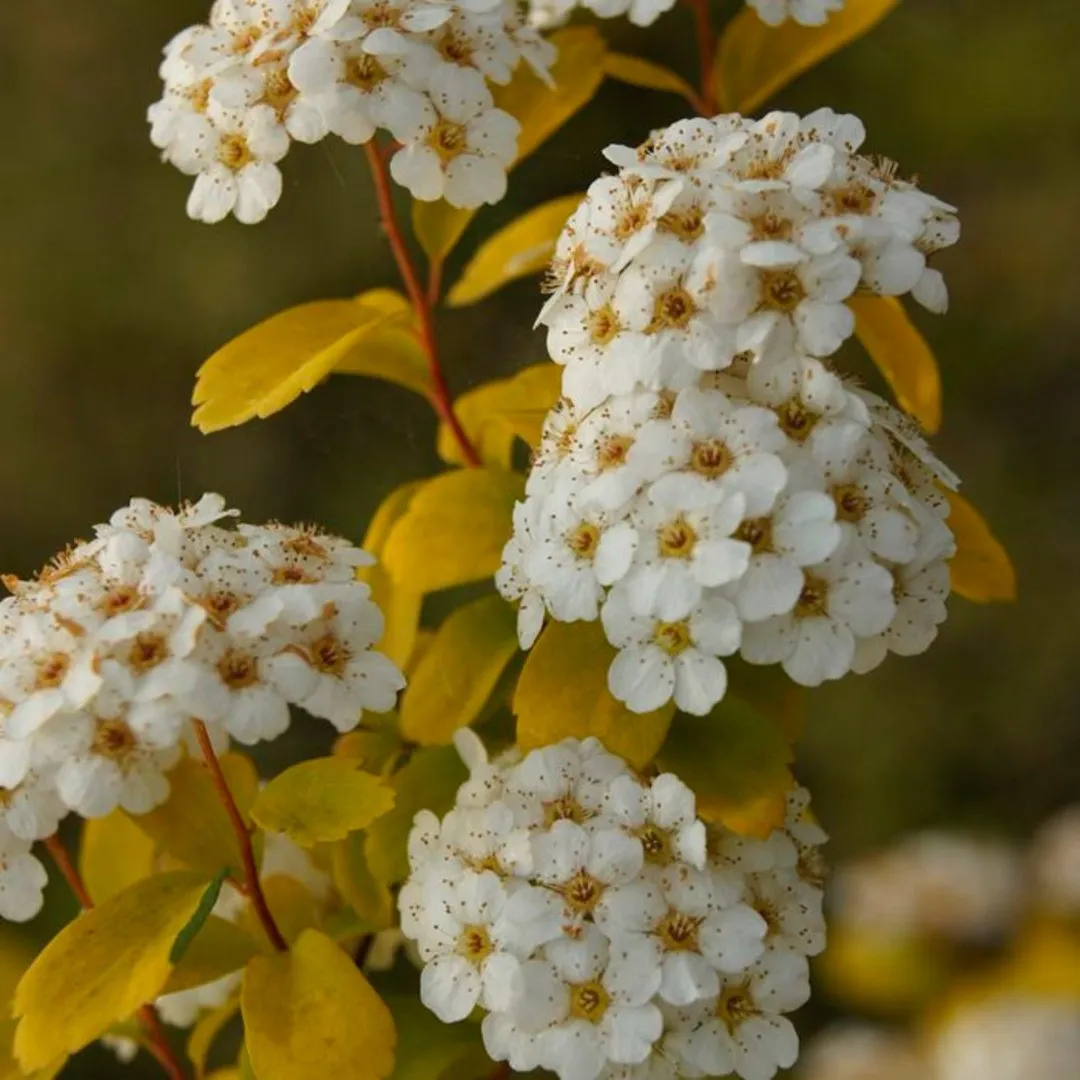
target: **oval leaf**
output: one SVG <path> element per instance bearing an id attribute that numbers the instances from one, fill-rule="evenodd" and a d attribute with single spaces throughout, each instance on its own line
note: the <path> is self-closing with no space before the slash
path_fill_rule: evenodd
<path id="1" fill-rule="evenodd" d="M 567 220 L 579 204 L 583 196 L 576 194 L 555 199 L 532 209 L 497 232 L 480 246 L 447 296 L 449 306 L 464 306 L 478 302 L 511 281 L 546 270 L 555 249 L 556 242 Z"/>
<path id="2" fill-rule="evenodd" d="M 395 913 L 393 897 L 386 883 L 377 879 L 370 870 L 365 853 L 366 835 L 359 833 L 354 833 L 333 846 L 331 857 L 332 876 L 335 886 L 359 917 L 361 934 L 393 927 Z"/>
<path id="3" fill-rule="evenodd" d="M 713 72 L 714 87 L 722 111 L 748 114 L 798 76 L 847 44 L 866 33 L 898 5 L 899 0 L 846 0 L 842 10 L 831 13 L 825 25 L 815 27 L 803 26 L 790 20 L 777 27 L 767 26 L 750 7 L 744 7 L 729 23 L 719 42 Z"/>
<path id="4" fill-rule="evenodd" d="M 592 99 L 604 78 L 603 61 L 606 46 L 595 28 L 584 26 L 558 30 L 549 39 L 559 52 L 551 71 L 553 86 L 547 84 L 522 63 L 507 86 L 493 88 L 495 105 L 517 118 L 521 125 L 516 156 L 511 168 L 531 153 Z M 413 212 L 413 226 L 417 239 L 428 256 L 435 262 L 443 260 L 456 244 L 477 211 L 453 207 L 444 200 L 429 203 L 416 201 Z"/>
<path id="5" fill-rule="evenodd" d="M 162 990 L 170 973 L 169 953 L 177 936 L 192 917 L 206 888 L 207 877 L 193 872 L 181 871 L 154 876 L 139 882 L 70 922 L 43 950 L 17 986 L 14 1011 L 20 1018 L 15 1037 L 15 1054 L 25 1071 L 46 1066 L 65 1053 L 77 1051 L 99 1037 L 113 1023 L 125 1020 Z"/>
<path id="6" fill-rule="evenodd" d="M 236 870 L 242 866 L 242 859 L 235 833 L 206 768 L 198 759 L 185 758 L 169 773 L 170 795 L 166 802 L 148 813 L 132 817 L 131 821 L 152 840 L 158 849 L 186 866 L 203 871 L 209 878 L 225 866 Z M 258 789 L 258 776 L 250 759 L 240 753 L 228 753 L 221 756 L 220 764 L 234 799 L 246 819 Z"/>
<path id="7" fill-rule="evenodd" d="M 369 870 L 379 881 L 390 884 L 403 880 L 408 875 L 407 838 L 416 813 L 424 808 L 443 815 L 453 804 L 458 788 L 469 776 L 456 750 L 451 747 L 429 747 L 417 751 L 392 780 L 397 799 L 393 810 L 377 821 L 367 830 L 364 852 Z"/>
<path id="8" fill-rule="evenodd" d="M 402 516 L 391 529 L 384 551 L 385 566 L 394 580 L 413 590 L 425 593 L 491 577 L 500 565 L 502 550 L 510 535 L 514 502 L 523 494 L 523 478 L 516 474 L 489 468 L 468 468 L 445 473 L 423 483 Z"/>
<path id="9" fill-rule="evenodd" d="M 240 926 L 217 916 L 209 915 L 174 968 L 164 989 L 164 993 L 177 993 L 205 985 L 242 969 L 250 958 L 260 951 L 260 943 Z"/>
<path id="10" fill-rule="evenodd" d="M 702 111 L 699 107 L 700 101 L 694 88 L 681 76 L 667 67 L 644 58 L 620 53 L 608 52 L 603 58 L 604 72 L 608 76 L 622 82 L 639 87 L 678 94 L 694 106 L 695 110 Z"/>
<path id="11" fill-rule="evenodd" d="M 370 303 L 362 296 L 355 299 L 316 301 L 287 309 L 239 335 L 209 358 L 199 370 L 192 401 L 196 408 L 191 422 L 205 434 L 274 414 L 319 383 L 339 365 L 348 362 L 348 370 L 394 381 L 409 388 L 425 392 L 415 364 L 403 362 L 402 358 L 380 360 L 378 339 L 374 337 L 369 360 L 365 362 L 360 349 L 366 348 L 368 334 L 409 324 L 409 308 L 402 298 L 395 304 L 388 299 L 386 290 L 377 290 Z"/>
<path id="12" fill-rule="evenodd" d="M 421 744 L 449 744 L 456 730 L 471 723 L 480 713 L 517 649 L 516 614 L 500 596 L 489 596 L 457 609 L 444 621 L 412 675 L 401 702 L 401 725 L 405 737 Z"/>
<path id="13" fill-rule="evenodd" d="M 155 861 L 155 845 L 149 836 L 123 811 L 117 810 L 102 818 L 89 819 L 84 822 L 80 844 L 78 865 L 81 877 L 95 903 L 100 903 L 138 881 L 151 875 Z"/>
<path id="14" fill-rule="evenodd" d="M 951 507 L 947 523 L 955 535 L 957 550 L 949 565 L 952 590 L 969 600 L 986 603 L 1015 601 L 1017 593 L 1016 573 L 1008 554 L 999 540 L 994 536 L 986 522 L 970 502 L 954 492 L 945 491 Z"/>
<path id="15" fill-rule="evenodd" d="M 357 577 L 369 584 L 372 599 L 379 607 L 384 617 L 384 631 L 378 649 L 402 669 L 407 666 L 416 642 L 422 603 L 422 594 L 409 586 L 406 582 L 394 582 L 381 560 L 390 529 L 406 511 L 413 496 L 421 485 L 411 481 L 392 490 L 379 506 L 366 532 L 362 547 L 378 560 L 373 566 L 357 569 Z"/>
<path id="16" fill-rule="evenodd" d="M 461 396 L 454 404 L 455 413 L 485 463 L 508 470 L 512 462 L 514 439 L 520 439 L 533 449 L 539 445 L 544 419 L 557 402 L 561 392 L 561 367 L 549 362 L 529 366 L 512 377 L 487 383 Z M 449 464 L 466 465 L 459 444 L 445 423 L 439 425 L 437 447 L 440 457 Z"/>
<path id="17" fill-rule="evenodd" d="M 878 296 L 853 296 L 846 302 L 855 314 L 857 335 L 877 367 L 888 382 L 901 408 L 916 418 L 925 431 L 932 433 L 940 428 L 942 410 L 940 373 L 934 354 L 898 299 Z"/>
<path id="18" fill-rule="evenodd" d="M 648 714 L 634 714 L 612 697 L 607 688 L 608 669 L 616 654 L 598 623 L 552 623 L 548 625 L 526 659 L 513 699 L 513 710 L 517 717 L 517 744 L 524 751 L 556 742 L 567 737 L 597 736 L 610 751 L 627 759 L 636 768 L 643 768 L 653 758 L 664 741 L 674 713 L 673 703 Z"/>
<path id="19" fill-rule="evenodd" d="M 302 762 L 286 770 L 267 784 L 259 794 L 252 808 L 252 817 L 265 829 L 283 834 L 302 847 L 341 839 L 351 832 L 365 827 L 392 808 L 394 801 L 394 793 L 379 777 L 361 770 L 357 761 L 341 756 L 331 756 Z"/>
<path id="20" fill-rule="evenodd" d="M 749 706 L 729 695 L 710 715 L 701 718 L 680 714 L 675 720 L 658 759 L 660 766 L 678 775 L 696 794 L 698 815 L 743 834 L 765 836 L 784 822 L 784 795 L 792 781 L 787 765 L 794 758 L 790 746 L 776 725 Z"/>
<path id="21" fill-rule="evenodd" d="M 245 972 L 240 1001 L 245 1027 L 245 1042 L 254 1072 L 260 1080 L 323 1080 L 330 1075 L 339 1080 L 381 1080 L 392 1073 L 397 1037 L 392 1014 L 353 962 L 334 942 L 318 931 L 306 930 L 289 953 L 253 959 Z"/>

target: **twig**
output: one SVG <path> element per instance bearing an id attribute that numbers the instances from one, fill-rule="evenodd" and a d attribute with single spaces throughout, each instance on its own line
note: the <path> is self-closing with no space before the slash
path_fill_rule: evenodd
<path id="1" fill-rule="evenodd" d="M 244 890 L 250 899 L 257 916 L 270 941 L 276 949 L 283 952 L 288 950 L 288 946 L 275 921 L 262 890 L 251 840 L 251 832 L 239 810 L 220 765 L 209 734 L 204 723 L 193 717 L 192 722 L 203 759 L 215 788 L 228 816 L 237 840 L 243 864 L 244 878 Z"/>
<path id="2" fill-rule="evenodd" d="M 437 296 L 441 269 L 433 263 L 431 280 L 427 291 L 422 287 L 418 273 L 409 254 L 393 203 L 392 193 L 384 157 L 370 140 L 365 146 L 376 194 L 381 221 L 409 298 L 419 323 L 419 336 L 421 345 L 427 357 L 433 388 L 432 404 L 440 418 L 447 424 L 459 446 L 465 459 L 470 466 L 480 466 L 481 460 L 455 413 L 451 397 L 438 356 L 432 313 L 433 293 Z"/>
<path id="3" fill-rule="evenodd" d="M 717 40 L 712 24 L 708 0 L 685 0 L 693 10 L 696 21 L 696 34 L 699 48 L 700 86 L 698 108 L 706 117 L 715 114 L 718 108 L 713 81 L 713 72 Z"/>

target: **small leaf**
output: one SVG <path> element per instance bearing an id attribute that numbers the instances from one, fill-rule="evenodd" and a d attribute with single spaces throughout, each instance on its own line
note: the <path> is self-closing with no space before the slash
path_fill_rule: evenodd
<path id="1" fill-rule="evenodd" d="M 394 904 L 392 895 L 386 883 L 377 879 L 370 870 L 365 853 L 366 836 L 361 833 L 354 833 L 333 846 L 331 857 L 332 876 L 335 886 L 359 917 L 365 933 L 389 928 L 394 925 Z"/>
<path id="2" fill-rule="evenodd" d="M 645 768 L 663 744 L 675 710 L 672 703 L 648 714 L 635 714 L 613 698 L 607 688 L 608 669 L 616 654 L 598 623 L 552 623 L 548 625 L 526 659 L 513 700 L 513 710 L 517 718 L 517 744 L 524 751 L 558 742 L 565 737 L 599 737 L 608 750 L 627 759 L 636 768 Z"/>
<path id="3" fill-rule="evenodd" d="M 852 296 L 847 302 L 855 315 L 857 335 L 877 367 L 888 382 L 900 406 L 917 419 L 925 431 L 932 433 L 939 429 L 941 421 L 941 382 L 938 364 L 930 347 L 908 316 L 902 304 L 895 297 Z"/>
<path id="4" fill-rule="evenodd" d="M 233 997 L 220 1007 L 202 1014 L 193 1027 L 186 1048 L 188 1057 L 194 1065 L 197 1077 L 203 1077 L 206 1071 L 207 1063 L 213 1044 L 221 1032 L 239 1010 L 239 997 Z M 219 1072 L 214 1072 L 214 1077 L 220 1076 Z"/>
<path id="5" fill-rule="evenodd" d="M 626 54 L 607 52 L 604 57 L 603 64 L 605 74 L 621 82 L 640 87 L 678 94 L 697 108 L 698 97 L 693 87 L 681 76 L 667 67 L 644 58 Z"/>
<path id="6" fill-rule="evenodd" d="M 382 1080 L 392 1074 L 397 1037 L 391 1013 L 353 962 L 332 940 L 315 930 L 306 930 L 288 953 L 253 959 L 244 974 L 241 999 L 247 1049 L 257 1080 L 360 1080 Z"/>
<path id="7" fill-rule="evenodd" d="M 384 551 L 385 564 L 394 581 L 404 583 L 412 589 L 425 593 L 491 577 L 500 565 L 502 550 L 510 535 L 513 505 L 523 492 L 523 480 L 519 475 L 491 468 L 467 468 L 443 474 L 424 482 L 399 520 L 392 526 Z"/>
<path id="8" fill-rule="evenodd" d="M 398 718 L 395 712 L 383 714 L 365 713 L 360 727 L 338 737 L 335 741 L 332 751 L 335 755 L 351 759 L 368 771 L 384 777 L 390 773 L 405 751 L 405 746 L 401 737 Z"/>
<path id="9" fill-rule="evenodd" d="M 533 449 L 539 445 L 544 419 L 557 402 L 561 392 L 561 367 L 549 362 L 528 366 L 509 378 L 486 383 L 462 395 L 454 404 L 455 413 L 485 464 L 501 469 L 509 469 L 512 463 L 514 442 L 517 438 Z M 447 425 L 439 423 L 437 448 L 440 456 L 447 464 L 466 465 L 460 446 Z"/>
<path id="10" fill-rule="evenodd" d="M 148 813 L 135 816 L 130 820 L 154 841 L 158 849 L 186 866 L 203 871 L 209 877 L 225 866 L 235 870 L 243 865 L 237 839 L 223 805 L 204 765 L 196 759 L 185 758 L 169 773 L 170 795 L 166 802 Z M 258 776 L 250 759 L 240 753 L 227 753 L 220 757 L 221 767 L 237 805 L 246 820 L 258 789 Z"/>
<path id="11" fill-rule="evenodd" d="M 425 808 L 437 814 L 444 814 L 453 804 L 458 788 L 469 776 L 456 750 L 451 747 L 429 747 L 417 751 L 408 762 L 392 779 L 396 800 L 393 810 L 371 825 L 367 831 L 364 850 L 369 870 L 380 881 L 390 884 L 403 880 L 408 875 L 407 838 L 416 813 Z"/>
<path id="12" fill-rule="evenodd" d="M 150 876 L 154 869 L 155 849 L 153 841 L 122 810 L 117 810 L 102 818 L 89 819 L 84 822 L 79 849 L 79 872 L 93 900 L 98 904 L 138 881 Z"/>
<path id="13" fill-rule="evenodd" d="M 15 1055 L 25 1071 L 48 1066 L 63 1054 L 77 1051 L 99 1037 L 112 1023 L 124 1020 L 160 992 L 170 975 L 169 952 L 178 933 L 189 922 L 206 888 L 205 876 L 182 870 L 144 879 L 72 921 L 44 948 L 20 982 L 15 995 L 15 1013 L 21 1017 L 15 1035 Z"/>
<path id="14" fill-rule="evenodd" d="M 415 645 L 422 605 L 422 594 L 409 587 L 407 582 L 398 583 L 393 581 L 382 561 L 386 541 L 393 526 L 406 511 L 413 497 L 422 485 L 418 482 L 409 482 L 394 489 L 383 499 L 371 521 L 365 535 L 362 547 L 378 560 L 373 566 L 358 569 L 357 576 L 371 587 L 372 599 L 384 614 L 384 632 L 378 649 L 402 669 L 406 667 Z"/>
<path id="15" fill-rule="evenodd" d="M 317 301 L 287 309 L 239 335 L 209 358 L 199 370 L 191 404 L 197 406 L 191 422 L 205 434 L 274 414 L 319 383 L 337 367 L 346 363 L 346 370 L 387 379 L 426 394 L 427 385 L 412 360 L 392 359 L 392 351 L 380 352 L 378 338 L 374 338 L 369 359 L 365 361 L 362 354 L 368 334 L 407 326 L 410 318 L 409 307 L 400 297 L 397 305 L 389 301 L 386 290 L 379 290 L 368 303 L 363 296 L 353 299 Z"/>
<path id="16" fill-rule="evenodd" d="M 415 669 L 401 701 L 401 724 L 404 737 L 421 744 L 449 744 L 456 730 L 471 723 L 480 713 L 518 647 L 515 612 L 499 596 L 489 596 L 457 609 L 441 625 L 431 645 Z"/>
<path id="17" fill-rule="evenodd" d="M 407 1034 L 398 1047 L 394 1080 L 477 1080 L 492 1073 L 491 1063 L 485 1052 L 478 1024 L 443 1024 L 414 996 L 396 995 L 386 998 L 398 1030 Z"/>
<path id="18" fill-rule="evenodd" d="M 355 830 L 363 828 L 390 810 L 394 802 L 393 791 L 378 777 L 361 770 L 356 761 L 337 755 L 302 762 L 286 770 L 268 783 L 259 794 L 252 808 L 252 817 L 265 829 L 283 834 L 302 847 L 310 847 L 317 843 L 338 840 Z"/>
<path id="19" fill-rule="evenodd" d="M 495 106 L 513 115 L 521 124 L 517 153 L 511 168 L 530 154 L 592 99 L 604 78 L 603 61 L 606 46 L 594 27 L 580 26 L 557 31 L 549 38 L 559 53 L 550 73 L 555 86 L 549 86 L 533 73 L 526 64 L 521 64 L 507 86 L 493 88 Z M 444 199 L 432 203 L 415 202 L 413 213 L 413 227 L 418 242 L 432 261 L 443 261 L 457 243 L 477 211 L 452 207 Z"/>
<path id="20" fill-rule="evenodd" d="M 477 302 L 514 280 L 544 271 L 550 262 L 558 238 L 567 220 L 579 204 L 583 196 L 577 194 L 558 198 L 535 207 L 498 231 L 480 246 L 447 296 L 447 305 L 457 307 L 469 305 Z"/>
<path id="21" fill-rule="evenodd" d="M 713 73 L 714 86 L 722 112 L 737 112 L 747 115 L 799 75 L 867 32 L 899 4 L 899 0 L 846 0 L 842 10 L 831 13 L 823 26 L 808 27 L 790 20 L 775 28 L 763 23 L 752 8 L 745 7 L 730 21 L 719 42 Z"/>
<path id="22" fill-rule="evenodd" d="M 952 590 L 969 600 L 984 603 L 1015 601 L 1017 594 L 1016 574 L 1008 553 L 976 509 L 969 501 L 954 492 L 945 491 L 950 507 L 948 524 L 956 539 L 957 551 L 949 563 Z"/>
<path id="23" fill-rule="evenodd" d="M 228 867 L 220 869 L 207 887 L 189 922 L 178 934 L 169 953 L 169 964 L 177 965 L 187 952 L 192 943 L 207 922 L 217 901 L 228 872 Z"/>
<path id="24" fill-rule="evenodd" d="M 176 993 L 208 984 L 243 968 L 251 957 L 260 951 L 260 942 L 238 924 L 210 914 L 171 973 L 164 989 L 164 993 Z"/>
<path id="25" fill-rule="evenodd" d="M 696 793 L 698 814 L 706 820 L 719 822 L 736 832 L 763 837 L 784 822 L 784 794 L 792 784 L 787 764 L 794 758 L 789 745 L 775 724 L 729 694 L 708 717 L 696 717 L 680 714 L 673 724 L 658 759 L 661 767 L 677 775 Z"/>

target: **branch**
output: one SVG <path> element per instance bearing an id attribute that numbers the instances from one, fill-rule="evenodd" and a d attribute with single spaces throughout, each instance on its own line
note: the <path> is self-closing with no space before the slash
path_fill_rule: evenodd
<path id="1" fill-rule="evenodd" d="M 273 917 L 262 889 L 251 840 L 251 832 L 239 810 L 220 765 L 205 724 L 200 720 L 193 718 L 192 722 L 203 759 L 219 797 L 224 806 L 237 839 L 243 865 L 244 877 L 244 890 L 250 899 L 256 914 L 269 940 L 278 951 L 287 952 L 288 946 Z"/>
<path id="2" fill-rule="evenodd" d="M 369 141 L 365 146 L 376 194 L 381 221 L 409 298 L 419 323 L 420 343 L 427 357 L 434 390 L 432 403 L 439 417 L 448 425 L 468 464 L 477 467 L 482 461 L 455 413 L 451 397 L 438 356 L 432 313 L 432 306 L 438 294 L 440 268 L 437 263 L 432 266 L 428 290 L 423 287 L 406 245 L 394 206 L 388 173 L 384 159 L 375 145 Z"/>
<path id="3" fill-rule="evenodd" d="M 712 24 L 709 4 L 709 0 L 685 0 L 693 10 L 696 21 L 696 34 L 699 48 L 700 86 L 698 108 L 703 115 L 710 116 L 716 113 L 718 109 L 712 74 L 717 44 L 717 39 Z"/>

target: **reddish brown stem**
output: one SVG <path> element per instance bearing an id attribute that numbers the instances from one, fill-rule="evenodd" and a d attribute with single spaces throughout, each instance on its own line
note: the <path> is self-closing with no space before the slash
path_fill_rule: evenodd
<path id="1" fill-rule="evenodd" d="M 441 269 L 434 263 L 428 291 L 424 289 L 410 255 L 394 207 L 390 182 L 384 158 L 371 141 L 365 147 L 373 180 L 382 225 L 387 237 L 409 299 L 417 318 L 419 339 L 426 356 L 433 385 L 432 404 L 441 420 L 447 424 L 460 448 L 463 456 L 470 466 L 481 465 L 480 457 L 456 415 L 438 356 L 431 305 L 437 296 Z"/>
<path id="2" fill-rule="evenodd" d="M 145 1047 L 158 1062 L 171 1080 L 185 1080 L 184 1072 L 165 1036 L 153 1004 L 145 1004 L 138 1010 L 137 1015 L 146 1039 Z M 93 901 L 78 871 L 58 835 L 54 834 L 43 841 L 47 850 L 82 908 L 87 911 L 94 907 Z"/>
<path id="3" fill-rule="evenodd" d="M 203 759 L 215 788 L 228 816 L 237 840 L 243 865 L 244 879 L 244 889 L 269 940 L 276 949 L 283 952 L 288 950 L 288 946 L 275 921 L 262 890 L 251 840 L 251 832 L 240 811 L 230 790 L 205 725 L 202 721 L 193 718 L 192 722 Z"/>
<path id="4" fill-rule="evenodd" d="M 713 81 L 713 73 L 717 40 L 712 24 L 709 4 L 709 0 L 687 0 L 694 13 L 696 24 L 696 34 L 699 50 L 700 84 L 698 108 L 705 116 L 716 114 L 718 108 Z"/>

